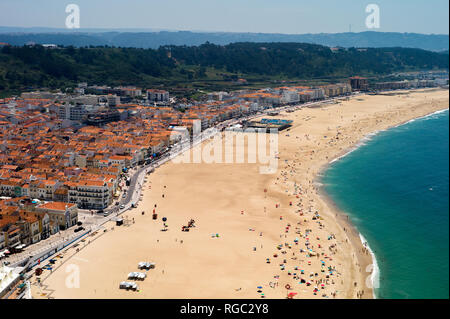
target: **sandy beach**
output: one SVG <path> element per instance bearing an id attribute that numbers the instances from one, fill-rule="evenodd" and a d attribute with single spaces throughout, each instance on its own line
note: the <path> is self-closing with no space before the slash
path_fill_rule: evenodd
<path id="1" fill-rule="evenodd" d="M 372 264 L 372 256 L 362 244 L 358 233 L 345 217 L 321 191 L 318 177 L 331 161 L 343 155 L 356 146 L 367 135 L 446 108 L 449 104 L 449 90 L 426 89 L 414 91 L 391 92 L 379 95 L 362 95 L 334 104 L 323 104 L 319 107 L 302 108 L 292 113 L 282 112 L 276 118 L 293 120 L 292 127 L 278 134 L 278 167 L 275 174 L 259 174 L 260 163 L 213 164 L 203 163 L 166 163 L 147 176 L 138 207 L 125 213 L 126 225 L 118 227 L 112 221 L 94 236 L 87 238 L 78 248 L 72 248 L 62 254 L 64 265 L 51 273 L 45 269 L 43 286 L 39 286 L 32 277 L 32 298 L 285 298 L 290 294 L 294 298 L 373 298 L 372 290 L 367 284 L 371 275 L 368 266 Z M 137 264 L 141 261 L 155 262 L 157 267 L 148 271 L 145 281 L 137 281 L 139 291 L 119 290 L 119 283 L 127 280 L 128 273 L 138 271 Z M 72 276 L 74 269 L 79 270 L 79 287 L 68 285 L 68 277 Z M 187 225 L 190 219 L 195 219 L 195 225 L 186 232 L 181 231 L 182 225 Z M 219 141 L 211 140 L 196 147 L 205 147 Z M 152 219 L 153 209 L 158 215 L 157 221 Z M 165 232 L 162 217 L 167 217 Z"/>

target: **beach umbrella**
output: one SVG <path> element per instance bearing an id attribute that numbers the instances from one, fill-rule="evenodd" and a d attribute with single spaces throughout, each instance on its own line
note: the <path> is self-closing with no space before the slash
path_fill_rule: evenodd
<path id="1" fill-rule="evenodd" d="M 167 220 L 166 216 L 165 218 L 164 216 L 162 219 L 163 222 L 166 222 Z"/>

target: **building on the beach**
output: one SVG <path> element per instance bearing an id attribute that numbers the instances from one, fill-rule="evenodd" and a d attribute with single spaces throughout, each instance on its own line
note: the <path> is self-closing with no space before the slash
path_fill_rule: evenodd
<path id="1" fill-rule="evenodd" d="M 244 129 L 251 128 L 251 129 L 255 129 L 259 131 L 262 130 L 268 133 L 274 131 L 272 130 L 276 130 L 276 132 L 278 132 L 288 128 L 292 125 L 293 120 L 275 119 L 264 118 L 259 121 L 251 121 L 246 123 Z M 237 129 L 238 131 L 242 129 L 241 127 L 236 127 L 230 130 L 234 130 Z"/>
<path id="2" fill-rule="evenodd" d="M 417 79 L 413 80 L 394 81 L 386 82 L 379 82 L 371 84 L 370 87 L 371 89 L 376 91 L 391 90 L 406 89 L 415 88 L 436 87 L 441 85 L 445 85 L 447 81 L 443 79 L 433 80 L 420 80 Z"/>
<path id="3" fill-rule="evenodd" d="M 304 93 L 310 96 L 310 100 L 314 101 L 324 99 L 325 97 L 325 93 L 323 88 L 310 88 L 312 89 L 305 90 Z"/>
<path id="4" fill-rule="evenodd" d="M 353 91 L 365 91 L 369 89 L 368 79 L 363 77 L 357 76 L 355 76 L 350 78 L 350 84 L 352 88 Z"/>
<path id="5" fill-rule="evenodd" d="M 289 104 L 297 103 L 301 101 L 300 100 L 299 93 L 294 89 L 286 89 L 288 90 L 283 90 L 281 94 L 282 94 L 282 103 Z"/>
<path id="6" fill-rule="evenodd" d="M 350 83 L 338 83 L 336 84 L 332 84 L 324 86 L 322 86 L 322 88 L 326 97 L 334 97 L 338 96 L 351 94 L 352 90 Z"/>

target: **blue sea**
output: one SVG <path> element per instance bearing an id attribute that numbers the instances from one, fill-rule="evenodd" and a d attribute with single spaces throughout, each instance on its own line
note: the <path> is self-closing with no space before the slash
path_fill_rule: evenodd
<path id="1" fill-rule="evenodd" d="M 338 207 L 349 215 L 352 222 L 367 241 L 376 258 L 379 270 L 379 288 L 374 290 L 376 297 L 394 299 L 449 298 L 449 111 L 445 110 L 407 123 L 372 136 L 360 147 L 330 165 L 322 178 L 325 190 Z"/>

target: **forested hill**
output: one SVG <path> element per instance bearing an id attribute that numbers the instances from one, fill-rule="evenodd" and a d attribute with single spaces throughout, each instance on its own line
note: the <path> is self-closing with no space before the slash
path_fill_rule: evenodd
<path id="1" fill-rule="evenodd" d="M 356 74 L 374 75 L 379 74 L 387 74 L 395 71 L 419 69 L 448 68 L 448 54 L 440 54 L 419 49 L 396 48 L 362 49 L 351 48 L 334 51 L 327 47 L 318 45 L 299 43 L 236 43 L 225 46 L 219 46 L 211 44 L 207 44 L 197 47 L 169 46 L 164 47 L 160 49 L 171 52 L 172 57 L 182 64 L 191 65 L 211 66 L 219 69 L 223 68 L 230 72 L 237 72 L 267 75 L 276 75 L 280 74 L 292 77 L 312 77 L 345 76 Z"/>
<path id="2" fill-rule="evenodd" d="M 164 45 L 183 45 L 194 46 L 208 42 L 220 45 L 242 42 L 269 43 L 275 42 L 302 43 L 310 43 L 328 46 L 355 47 L 371 47 L 375 48 L 386 47 L 394 47 L 419 48 L 434 51 L 449 50 L 449 34 L 428 34 L 368 31 L 364 32 L 329 33 L 311 34 L 289 34 L 255 33 L 207 32 L 173 31 L 147 32 L 150 30 L 124 30 L 78 29 L 74 30 L 68 29 L 22 28 L 0 27 L 0 42 L 5 42 L 14 45 L 24 45 L 30 42 L 42 44 L 72 45 L 77 47 L 93 45 L 104 45 L 125 47 L 148 48 L 156 49 Z"/>
<path id="3" fill-rule="evenodd" d="M 174 83 L 182 83 L 199 79 L 206 80 L 210 78 L 226 80 L 238 76 L 259 76 L 292 79 L 303 79 L 333 77 L 345 77 L 353 75 L 381 75 L 399 71 L 439 69 L 448 69 L 449 55 L 416 49 L 396 48 L 341 49 L 336 52 L 325 46 L 297 43 L 236 43 L 223 46 L 208 43 L 197 47 L 177 46 L 164 46 L 156 50 L 150 49 L 100 47 L 80 48 L 71 47 L 52 49 L 47 49 L 40 46 L 22 47 L 4 46 L 0 51 L 0 92 L 41 87 L 59 88 L 74 85 L 78 82 L 87 82 L 91 84 L 124 85 L 136 85 L 147 87 L 155 84 Z"/>

